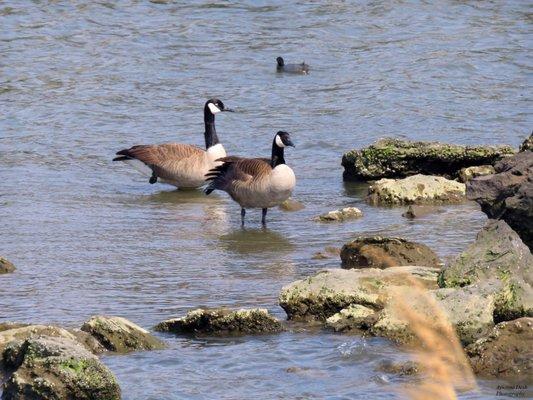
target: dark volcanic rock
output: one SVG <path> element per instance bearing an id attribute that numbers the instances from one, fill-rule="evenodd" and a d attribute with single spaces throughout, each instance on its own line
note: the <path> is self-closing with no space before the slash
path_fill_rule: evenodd
<path id="1" fill-rule="evenodd" d="M 65 399 L 88 400 L 119 400 L 121 396 L 120 388 L 113 374 L 92 354 L 75 341 L 62 337 L 48 337 L 44 336 L 10 343 L 3 352 L 4 362 L 11 374 L 3 386 L 2 400 L 61 400 Z"/>
<path id="2" fill-rule="evenodd" d="M 402 266 L 415 265 L 431 267 L 439 267 L 440 261 L 437 255 L 426 245 L 408 241 L 402 238 L 373 236 L 375 237 L 359 237 L 343 246 L 341 253 L 342 267 L 346 269 L 353 268 L 379 268 L 381 269 L 396 266 Z"/>
<path id="3" fill-rule="evenodd" d="M 467 197 L 478 202 L 483 210 L 491 219 L 502 219 L 519 234 L 525 244 L 531 249 L 533 245 L 533 151 L 523 151 L 511 157 L 506 158 L 495 165 L 496 174 L 475 178 L 467 183 Z"/>
<path id="4" fill-rule="evenodd" d="M 250 309 L 232 310 L 223 308 L 217 309 L 200 309 L 189 311 L 185 317 L 166 320 L 156 325 L 155 329 L 164 332 L 171 332 L 181 334 L 224 335 L 240 335 L 251 334 L 274 333 L 282 331 L 283 327 L 279 321 L 268 313 L 267 309 Z"/>
<path id="5" fill-rule="evenodd" d="M 479 375 L 503 378 L 512 378 L 526 381 L 530 380 L 533 373 L 533 318 L 521 318 L 516 320 L 500 323 L 495 326 L 488 336 L 480 339 L 466 348 L 474 372 Z"/>
<path id="6" fill-rule="evenodd" d="M 508 146 L 484 146 L 466 147 L 435 142 L 417 142 L 389 138 L 383 139 L 368 147 L 360 150 L 353 150 L 343 154 L 342 165 L 345 169 L 343 176 L 345 180 L 375 180 L 383 178 L 401 178 L 416 174 L 435 175 L 456 178 L 460 170 L 466 167 L 493 164 L 504 156 L 514 154 L 515 150 Z"/>

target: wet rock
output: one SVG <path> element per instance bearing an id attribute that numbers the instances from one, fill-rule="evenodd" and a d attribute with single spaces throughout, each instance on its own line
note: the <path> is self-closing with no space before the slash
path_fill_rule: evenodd
<path id="1" fill-rule="evenodd" d="M 362 217 L 363 213 L 358 208 L 354 207 L 348 207 L 337 210 L 330 211 L 315 218 L 315 221 L 322 222 L 340 222 L 351 219 L 356 219 Z"/>
<path id="2" fill-rule="evenodd" d="M 498 323 L 487 336 L 477 341 L 466 348 L 474 372 L 479 375 L 492 377 L 522 379 L 526 381 L 530 380 L 533 373 L 533 348 L 531 344 L 533 343 L 533 318 L 522 318 L 511 321 Z"/>
<path id="3" fill-rule="evenodd" d="M 0 257 L 0 274 L 4 274 L 14 272 L 16 269 L 14 265 L 3 257 Z"/>
<path id="4" fill-rule="evenodd" d="M 375 180 L 383 178 L 401 178 L 416 174 L 435 175 L 451 178 L 457 178 L 460 169 L 471 166 L 492 165 L 504 156 L 511 155 L 516 151 L 509 146 L 484 146 L 466 147 L 435 142 L 416 142 L 404 140 L 387 138 L 383 139 L 368 147 L 360 150 L 353 150 L 343 154 L 342 163 L 344 169 L 343 180 Z"/>
<path id="5" fill-rule="evenodd" d="M 408 208 L 405 213 L 402 214 L 403 217 L 410 219 L 420 218 L 425 216 L 428 215 L 436 213 L 441 212 L 441 208 L 439 207 L 419 205 L 409 205 Z"/>
<path id="6" fill-rule="evenodd" d="M 503 283 L 495 294 L 495 309 L 494 314 L 496 321 L 509 320 L 522 316 L 533 316 L 533 292 L 532 288 L 533 276 L 533 257 L 528 247 L 524 245 L 517 234 L 503 221 L 492 220 L 478 233 L 476 241 L 472 244 L 451 264 L 444 268 L 439 278 L 440 287 L 457 287 L 466 286 L 471 284 L 496 280 Z"/>
<path id="7" fill-rule="evenodd" d="M 380 268 L 382 269 L 396 266 L 423 265 L 429 267 L 439 267 L 441 264 L 436 254 L 426 245 L 408 241 L 402 238 L 374 236 L 372 237 L 359 237 L 343 246 L 341 254 L 342 267 L 347 269 L 352 268 Z"/>
<path id="8" fill-rule="evenodd" d="M 403 376 L 408 376 L 418 374 L 420 371 L 420 367 L 417 363 L 412 361 L 400 362 L 395 362 L 387 360 L 382 362 L 377 366 L 377 370 L 381 372 Z"/>
<path id="9" fill-rule="evenodd" d="M 16 327 L 4 330 L 0 332 L 0 353 L 7 344 L 13 341 L 19 341 L 31 338 L 41 337 L 39 336 L 58 337 L 68 339 L 73 341 L 77 340 L 75 336 L 66 330 L 57 326 L 41 325 L 25 325 L 27 326 Z"/>
<path id="10" fill-rule="evenodd" d="M 72 334 L 76 339 L 77 341 L 94 354 L 99 354 L 105 352 L 107 349 L 93 336 L 89 333 L 81 330 L 82 329 L 69 329 L 68 332 Z"/>
<path id="11" fill-rule="evenodd" d="M 91 353 L 76 342 L 64 337 L 38 337 L 10 343 L 2 353 L 8 370 L 13 371 L 3 386 L 2 400 L 20 400 L 24 399 L 41 400 L 59 400 L 66 399 L 89 400 L 118 400 L 121 396 L 120 388 L 113 374 Z"/>
<path id="12" fill-rule="evenodd" d="M 269 314 L 266 309 L 248 309 L 232 310 L 223 308 L 217 309 L 200 309 L 202 308 L 188 312 L 184 317 L 166 320 L 156 325 L 155 329 L 164 332 L 171 332 L 181 334 L 227 335 L 239 335 L 254 334 L 275 333 L 283 330 L 281 323 L 275 318 Z"/>
<path id="13" fill-rule="evenodd" d="M 326 319 L 326 327 L 333 329 L 337 332 L 349 330 L 369 328 L 367 327 L 372 324 L 372 317 L 376 316 L 376 311 L 370 308 L 357 304 L 352 304 L 336 313 Z"/>
<path id="14" fill-rule="evenodd" d="M 520 152 L 527 151 L 533 151 L 533 132 L 529 137 L 525 139 L 523 143 L 520 145 L 519 150 Z"/>
<path id="15" fill-rule="evenodd" d="M 27 323 L 10 322 L 8 321 L 6 322 L 4 322 L 0 323 L 0 332 L 12 329 L 15 329 L 25 327 L 31 325 Z"/>
<path id="16" fill-rule="evenodd" d="M 492 165 L 484 165 L 482 166 L 476 166 L 464 168 L 460 170 L 459 175 L 459 180 L 464 183 L 476 177 L 481 176 L 490 175 L 496 172 Z"/>
<path id="17" fill-rule="evenodd" d="M 350 305 L 357 304 L 376 310 L 382 309 L 387 301 L 387 293 L 391 286 L 401 286 L 406 284 L 408 278 L 411 278 L 425 287 L 432 288 L 437 288 L 436 282 L 438 269 L 426 267 L 405 266 L 385 269 L 384 270 L 372 268 L 358 269 L 331 269 L 322 271 L 308 278 L 296 281 L 282 288 L 279 297 L 279 303 L 291 320 L 316 320 L 323 321 Z"/>
<path id="18" fill-rule="evenodd" d="M 279 208 L 284 211 L 299 211 L 305 208 L 304 204 L 298 201 L 291 198 L 289 198 L 279 205 Z"/>
<path id="19" fill-rule="evenodd" d="M 340 249 L 336 247 L 328 246 L 326 247 L 325 247 L 324 251 L 315 253 L 312 258 L 313 259 L 328 259 L 332 257 L 337 257 L 340 255 L 341 249 Z"/>
<path id="20" fill-rule="evenodd" d="M 161 349 L 165 347 L 163 342 L 156 338 L 144 329 L 124 318 L 120 317 L 94 316 L 82 325 L 81 330 L 90 334 L 94 337 L 108 350 L 115 352 L 127 352 L 141 350 L 150 350 Z"/>
<path id="21" fill-rule="evenodd" d="M 483 212 L 487 214 L 489 218 L 505 220 L 509 226 L 519 234 L 525 244 L 531 249 L 533 245 L 533 151 L 524 151 L 507 158 L 495 164 L 495 174 L 476 178 L 467 183 L 467 196 L 470 200 L 474 200 L 480 204 Z"/>
<path id="22" fill-rule="evenodd" d="M 368 189 L 367 201 L 371 204 L 376 205 L 420 204 L 458 203 L 465 199 L 465 184 L 447 179 L 442 177 L 417 174 L 403 179 L 382 179 L 372 184 Z"/>

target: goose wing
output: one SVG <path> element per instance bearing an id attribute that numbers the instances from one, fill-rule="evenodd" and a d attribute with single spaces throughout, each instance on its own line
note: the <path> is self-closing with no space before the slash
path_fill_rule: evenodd
<path id="1" fill-rule="evenodd" d="M 206 181 L 210 182 L 206 190 L 207 195 L 216 189 L 221 190 L 226 190 L 229 185 L 238 185 L 246 183 L 251 183 L 262 179 L 270 174 L 272 170 L 269 159 L 265 158 L 251 158 L 229 157 L 225 157 L 217 160 L 222 162 L 222 164 L 210 170 L 206 176 Z"/>

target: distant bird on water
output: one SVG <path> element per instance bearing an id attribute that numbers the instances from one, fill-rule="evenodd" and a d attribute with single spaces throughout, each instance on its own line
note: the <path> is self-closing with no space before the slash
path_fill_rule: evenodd
<path id="1" fill-rule="evenodd" d="M 202 186 L 205 182 L 205 174 L 221 163 L 215 160 L 226 156 L 225 148 L 219 142 L 215 127 L 215 113 L 231 111 L 218 99 L 210 99 L 205 103 L 204 110 L 205 135 L 206 151 L 194 145 L 175 143 L 171 143 L 156 145 L 137 145 L 128 149 L 124 149 L 116 153 L 117 157 L 112 161 L 123 161 L 128 163 L 145 175 L 150 176 L 149 183 L 153 184 L 159 181 L 170 184 L 180 188 L 196 188 Z"/>
<path id="2" fill-rule="evenodd" d="M 218 160 L 224 163 L 212 169 L 206 176 L 210 182 L 205 191 L 208 196 L 213 190 L 226 191 L 241 207 L 241 223 L 244 227 L 246 208 L 262 208 L 262 225 L 266 224 L 267 209 L 279 205 L 290 197 L 295 186 L 296 180 L 293 170 L 285 164 L 284 151 L 285 147 L 294 145 L 288 132 L 280 131 L 275 135 L 272 145 L 272 158 L 253 158 L 225 157 Z"/>
<path id="3" fill-rule="evenodd" d="M 285 64 L 284 59 L 281 57 L 277 57 L 277 72 L 282 72 L 300 74 L 308 74 L 309 72 L 309 65 L 304 62 L 297 64 Z"/>

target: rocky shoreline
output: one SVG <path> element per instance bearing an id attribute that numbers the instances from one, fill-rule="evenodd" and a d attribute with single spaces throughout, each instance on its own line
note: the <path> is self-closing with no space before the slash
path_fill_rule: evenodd
<path id="1" fill-rule="evenodd" d="M 413 219 L 421 212 L 417 205 L 452 203 L 476 200 L 489 218 L 474 242 L 446 266 L 428 246 L 396 237 L 360 236 L 345 244 L 339 252 L 335 247 L 316 258 L 341 259 L 329 268 L 284 286 L 279 293 L 279 304 L 287 314 L 288 323 L 276 319 L 265 309 L 195 309 L 183 316 L 165 320 L 155 326 L 154 330 L 171 334 L 202 336 L 222 336 L 274 334 L 290 330 L 291 321 L 310 322 L 333 332 L 385 337 L 401 345 L 420 346 L 420 339 L 415 327 L 398 312 L 397 302 L 405 303 L 411 312 L 438 323 L 434 310 L 440 310 L 463 347 L 474 372 L 480 376 L 526 381 L 533 372 L 533 351 L 530 344 L 533 338 L 533 256 L 530 251 L 533 240 L 533 155 L 530 136 L 517 152 L 508 146 L 492 147 L 466 147 L 425 142 L 413 142 L 385 139 L 365 149 L 348 152 L 343 157 L 344 179 L 378 180 L 369 187 L 367 201 L 372 205 L 402 206 L 412 205 L 404 215 Z M 120 353 L 165 349 L 166 344 L 148 331 L 121 317 L 93 316 L 78 329 L 12 322 L 0 322 L 0 374 L 3 384 L 2 399 L 121 399 L 121 390 L 112 372 L 100 362 L 97 356 L 105 352 Z M 339 223 L 364 217 L 360 209 L 350 207 L 321 214 L 314 221 Z M 0 257 L 0 274 L 16 272 L 15 265 Z M 393 370 L 417 372 L 417 365 Z M 425 304 L 416 294 L 425 293 Z"/>

